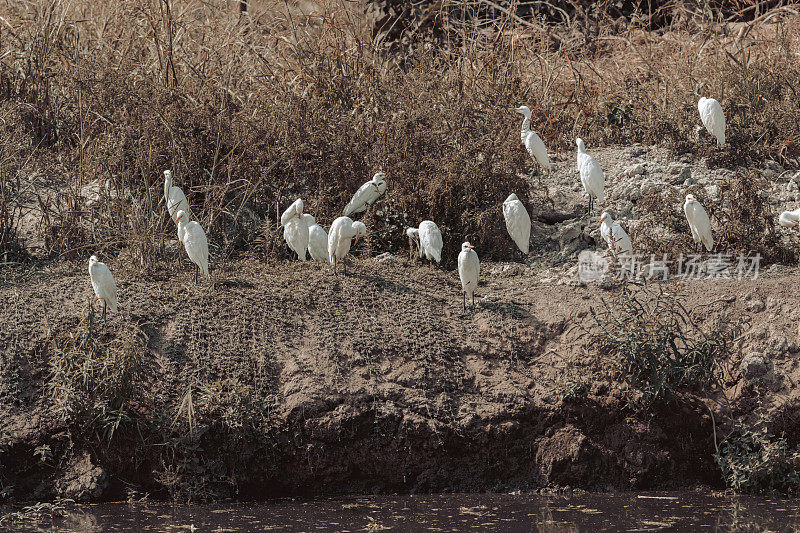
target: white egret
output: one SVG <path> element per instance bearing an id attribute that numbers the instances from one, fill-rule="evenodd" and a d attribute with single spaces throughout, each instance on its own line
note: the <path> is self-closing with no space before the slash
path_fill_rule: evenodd
<path id="1" fill-rule="evenodd" d="M 299 260 L 305 261 L 309 242 L 309 229 L 306 221 L 303 217 L 303 209 L 304 205 L 302 199 L 297 199 L 294 203 L 289 206 L 284 212 L 281 217 L 281 223 L 284 229 L 283 236 L 289 247 L 292 250 L 297 254 Z"/>
<path id="2" fill-rule="evenodd" d="M 170 170 L 165 170 L 164 173 L 165 178 L 164 189 L 164 197 L 171 220 L 175 220 L 178 211 L 184 211 L 188 217 L 189 209 L 187 199 L 181 188 L 173 185 L 172 174 Z"/>
<path id="3" fill-rule="evenodd" d="M 615 222 L 611 215 L 607 212 L 603 212 L 600 218 L 600 230 L 602 238 L 607 244 L 613 256 L 617 258 L 633 255 L 632 243 L 629 237 L 625 231 L 619 224 Z"/>
<path id="4" fill-rule="evenodd" d="M 303 214 L 303 218 L 306 222 L 308 229 L 308 250 L 313 260 L 330 264 L 328 250 L 328 234 L 322 227 L 317 224 L 315 218 L 309 214 Z"/>
<path id="5" fill-rule="evenodd" d="M 464 309 L 466 309 L 466 302 L 468 297 L 472 299 L 472 306 L 475 307 L 474 293 L 477 286 L 480 269 L 480 262 L 478 256 L 473 247 L 469 242 L 464 242 L 460 253 L 458 257 L 458 271 L 464 296 Z"/>
<path id="6" fill-rule="evenodd" d="M 532 113 L 527 105 L 511 109 L 525 116 L 522 124 L 521 131 L 521 140 L 531 157 L 535 159 L 548 173 L 551 171 L 552 167 L 547 151 L 547 149 L 542 140 L 537 133 L 530 128 L 531 118 Z"/>
<path id="7" fill-rule="evenodd" d="M 106 315 L 106 309 L 108 305 L 113 312 L 117 312 L 118 305 L 117 298 L 117 290 L 114 278 L 109 269 L 104 263 L 99 261 L 97 257 L 93 255 L 89 260 L 89 273 L 93 289 L 95 294 L 98 299 L 103 301 L 103 318 L 105 321 Z"/>
<path id="8" fill-rule="evenodd" d="M 786 227 L 800 227 L 800 208 L 793 211 L 785 211 L 780 214 L 778 221 L 781 226 Z"/>
<path id="9" fill-rule="evenodd" d="M 417 246 L 420 257 L 424 257 L 430 261 L 434 261 L 440 264 L 443 245 L 442 234 L 437 225 L 431 221 L 427 220 L 420 223 L 419 228 L 408 228 L 406 232 L 408 236 L 414 240 Z"/>
<path id="10" fill-rule="evenodd" d="M 702 123 L 711 135 L 715 137 L 719 146 L 725 145 L 725 138 L 726 120 L 721 106 L 718 101 L 712 98 L 701 97 L 698 103 L 698 108 Z"/>
<path id="11" fill-rule="evenodd" d="M 416 247 L 418 253 L 421 258 L 425 255 L 421 247 L 419 240 L 419 228 L 410 227 L 406 229 L 406 234 L 409 238 L 410 254 L 410 258 L 413 253 L 413 249 Z"/>
<path id="12" fill-rule="evenodd" d="M 197 268 L 195 279 L 196 284 L 198 279 L 198 274 L 201 270 L 204 275 L 209 276 L 208 263 L 209 257 L 207 237 L 203 229 L 197 221 L 187 221 L 188 217 L 184 211 L 179 211 L 176 215 L 175 221 L 178 225 L 178 232 L 179 240 L 183 243 L 188 256 L 192 262 L 196 264 Z"/>
<path id="13" fill-rule="evenodd" d="M 343 216 L 338 218 L 332 223 L 328 237 L 328 249 L 329 261 L 333 266 L 335 275 L 337 263 L 345 257 L 350 249 L 353 237 L 355 237 L 355 244 L 361 236 L 366 235 L 366 226 L 360 221 L 354 222 L 349 217 Z M 344 267 L 346 275 L 346 262 Z"/>
<path id="14" fill-rule="evenodd" d="M 381 197 L 386 192 L 386 174 L 382 171 L 376 173 L 371 180 L 362 185 L 354 195 L 350 202 L 344 207 L 343 214 L 347 216 L 365 211 L 367 207 L 371 205 Z"/>
<path id="15" fill-rule="evenodd" d="M 512 193 L 503 203 L 503 213 L 507 230 L 512 239 L 523 254 L 528 254 L 531 228 L 531 220 L 529 215 L 523 204 L 518 198 L 516 194 Z"/>
<path id="16" fill-rule="evenodd" d="M 713 238 L 709 216 L 703 206 L 695 198 L 692 194 L 687 194 L 683 208 L 691 230 L 694 243 L 702 243 L 709 252 L 713 249 Z"/>
<path id="17" fill-rule="evenodd" d="M 600 203 L 604 201 L 604 173 L 599 163 L 590 155 L 586 151 L 584 141 L 580 138 L 576 138 L 576 144 L 578 148 L 577 163 L 581 181 L 584 188 L 589 197 L 589 213 L 591 213 L 593 204 L 593 199 L 597 199 Z"/>

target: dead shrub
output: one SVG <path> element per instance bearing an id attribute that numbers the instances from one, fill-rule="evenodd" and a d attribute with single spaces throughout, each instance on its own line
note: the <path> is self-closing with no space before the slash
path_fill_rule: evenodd
<path id="1" fill-rule="evenodd" d="M 720 249 L 730 254 L 739 254 L 750 255 L 759 254 L 764 262 L 797 263 L 797 252 L 788 248 L 780 242 L 775 231 L 776 213 L 772 212 L 765 196 L 770 183 L 756 171 L 739 170 L 731 180 L 720 184 L 721 196 L 721 207 L 715 210 L 714 214 L 717 224 L 715 239 Z"/>

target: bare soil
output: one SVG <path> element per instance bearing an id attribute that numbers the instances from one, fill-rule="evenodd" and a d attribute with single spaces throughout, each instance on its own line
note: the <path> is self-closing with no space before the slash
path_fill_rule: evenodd
<path id="1" fill-rule="evenodd" d="M 463 309 L 457 274 L 401 257 L 354 259 L 348 276 L 334 277 L 329 268 L 312 262 L 267 264 L 244 259 L 217 267 L 212 280 L 195 285 L 191 269 L 165 263 L 157 271 L 137 272 L 110 261 L 118 283 L 121 312 L 99 327 L 115 330 L 133 321 L 149 336 L 147 358 L 154 370 L 149 384 L 154 396 L 169 396 L 177 406 L 188 382 L 220 383 L 229 378 L 254 379 L 275 398 L 274 455 L 253 458 L 251 471 L 232 480 L 237 495 L 505 490 L 571 486 L 593 489 L 671 488 L 722 483 L 713 461 L 713 429 L 708 407 L 718 405 L 700 397 L 647 416 L 628 410 L 618 387 L 598 377 L 585 399 L 563 399 L 564 379 L 570 369 L 592 375 L 584 328 L 592 328 L 588 310 L 610 294 L 597 284 L 585 284 L 516 263 L 483 263 L 476 310 Z M 80 449 L 53 411 L 44 389 L 52 339 L 78 328 L 93 294 L 84 265 L 62 262 L 49 267 L 6 272 L 0 291 L 0 342 L 5 358 L 19 367 L 18 397 L 0 402 L 0 475 L 18 498 L 67 496 L 90 499 L 124 496 L 126 490 L 157 491 L 156 472 L 164 466 L 145 463 L 123 469 L 107 449 Z M 727 391 L 708 391 L 707 400 L 721 396 L 752 398 L 753 408 L 775 413 L 797 400 L 798 314 L 794 301 L 800 296 L 798 271 L 777 266 L 756 280 L 702 280 L 685 283 L 687 305 L 700 323 L 727 317 L 749 316 L 749 325 L 728 365 Z M 747 387 L 737 371 L 741 357 L 754 350 L 771 357 L 777 378 L 768 388 Z M 214 445 L 210 436 L 204 454 L 221 456 L 246 452 Z M 34 449 L 49 444 L 54 458 L 37 462 Z"/>

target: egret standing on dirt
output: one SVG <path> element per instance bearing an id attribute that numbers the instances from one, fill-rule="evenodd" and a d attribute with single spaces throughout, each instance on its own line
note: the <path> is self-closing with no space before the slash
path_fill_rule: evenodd
<path id="1" fill-rule="evenodd" d="M 300 261 L 305 261 L 309 242 L 309 229 L 306 221 L 303 217 L 303 209 L 304 205 L 302 199 L 297 199 L 294 203 L 289 206 L 284 212 L 281 217 L 281 223 L 284 229 L 283 236 L 290 249 L 296 253 Z"/>
<path id="2" fill-rule="evenodd" d="M 178 234 L 179 240 L 183 243 L 188 256 L 192 262 L 196 264 L 197 268 L 195 276 L 195 284 L 198 280 L 198 275 L 201 270 L 204 275 L 209 276 L 208 263 L 209 254 L 207 238 L 205 232 L 197 221 L 188 221 L 188 215 L 183 211 L 179 211 L 176 215 L 175 221 L 178 225 Z"/>
<path id="3" fill-rule="evenodd" d="M 800 209 L 792 211 L 785 211 L 780 214 L 778 221 L 781 226 L 786 227 L 800 227 Z"/>
<path id="4" fill-rule="evenodd" d="M 523 254 L 527 255 L 529 250 L 529 244 L 531 228 L 531 220 L 529 215 L 523 204 L 518 198 L 516 194 L 512 193 L 508 197 L 503 203 L 502 209 L 507 230 L 512 239 Z"/>
<path id="5" fill-rule="evenodd" d="M 336 266 L 339 261 L 343 261 L 350 249 L 353 237 L 355 237 L 355 244 L 362 235 L 366 235 L 366 226 L 360 221 L 354 222 L 349 217 L 343 216 L 338 218 L 332 223 L 328 237 L 328 249 L 329 259 L 334 269 L 334 274 L 336 274 Z M 346 262 L 343 268 L 346 275 Z"/>
<path id="6" fill-rule="evenodd" d="M 702 243 L 709 252 L 713 249 L 713 238 L 709 216 L 703 206 L 695 198 L 692 194 L 687 194 L 683 208 L 691 230 L 693 241 L 698 244 Z"/>
<path id="7" fill-rule="evenodd" d="M 308 250 L 313 260 L 329 264 L 330 262 L 327 246 L 328 246 L 328 234 L 322 227 L 317 224 L 315 218 L 309 214 L 303 214 L 302 216 L 305 221 L 308 228 Z"/>
<path id="8" fill-rule="evenodd" d="M 348 216 L 355 213 L 359 213 L 365 211 L 367 207 L 371 205 L 381 197 L 386 192 L 386 174 L 382 171 L 376 173 L 371 180 L 360 187 L 351 200 L 345 207 L 343 211 L 344 216 Z"/>
<path id="9" fill-rule="evenodd" d="M 464 242 L 460 253 L 458 257 L 458 271 L 464 297 L 463 304 L 465 310 L 467 298 L 471 298 L 473 310 L 475 306 L 474 293 L 477 286 L 480 269 L 480 262 L 478 256 L 473 247 L 469 242 Z"/>
<path id="10" fill-rule="evenodd" d="M 183 211 L 188 214 L 189 212 L 188 202 L 186 197 L 181 188 L 173 185 L 172 175 L 170 170 L 165 170 L 164 173 L 165 178 L 164 189 L 164 197 L 171 220 L 176 220 L 176 215 L 178 211 Z"/>
<path id="11" fill-rule="evenodd" d="M 718 101 L 712 98 L 701 97 L 698 103 L 698 108 L 702 123 L 706 128 L 709 133 L 715 137 L 719 146 L 725 145 L 725 138 L 726 120 L 721 106 Z"/>
<path id="12" fill-rule="evenodd" d="M 623 228 L 617 224 L 609 213 L 603 212 L 600 219 L 600 228 L 601 236 L 607 244 L 609 249 L 614 257 L 618 258 L 626 256 L 632 256 L 633 253 L 631 240 Z"/>
<path id="13" fill-rule="evenodd" d="M 97 298 L 103 301 L 103 318 L 105 321 L 106 315 L 106 309 L 108 305 L 113 312 L 117 312 L 118 305 L 117 298 L 117 290 L 114 278 L 109 269 L 103 262 L 99 262 L 98 258 L 94 255 L 89 258 L 89 273 L 93 289 Z"/>
<path id="14" fill-rule="evenodd" d="M 593 199 L 597 199 L 600 203 L 604 201 L 604 173 L 599 163 L 590 155 L 586 151 L 584 143 L 581 138 L 576 138 L 576 144 L 578 148 L 577 163 L 581 181 L 584 188 L 589 197 L 589 205 L 588 212 L 592 213 Z"/>
<path id="15" fill-rule="evenodd" d="M 431 221 L 427 220 L 420 223 L 419 228 L 408 228 L 406 232 L 409 237 L 416 243 L 420 257 L 424 257 L 430 261 L 434 261 L 440 264 L 443 245 L 443 240 L 441 232 L 436 224 Z"/>
<path id="16" fill-rule="evenodd" d="M 532 114 L 530 108 L 526 106 L 516 107 L 511 109 L 525 116 L 521 128 L 521 140 L 531 157 L 537 161 L 548 173 L 553 169 L 545 146 L 542 140 L 536 132 L 530 128 L 531 118 Z"/>

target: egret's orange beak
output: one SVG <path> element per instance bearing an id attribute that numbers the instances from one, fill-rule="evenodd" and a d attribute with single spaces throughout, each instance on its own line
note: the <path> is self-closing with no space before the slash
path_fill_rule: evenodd
<path id="1" fill-rule="evenodd" d="M 354 242 L 354 246 L 356 245 L 360 237 L 360 235 L 356 235 L 356 238 Z"/>
<path id="2" fill-rule="evenodd" d="M 467 246 L 469 247 L 467 248 L 474 249 L 474 246 L 470 245 L 471 246 Z"/>
<path id="3" fill-rule="evenodd" d="M 509 109 L 516 111 L 518 111 L 522 108 L 517 107 L 513 107 Z"/>

